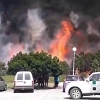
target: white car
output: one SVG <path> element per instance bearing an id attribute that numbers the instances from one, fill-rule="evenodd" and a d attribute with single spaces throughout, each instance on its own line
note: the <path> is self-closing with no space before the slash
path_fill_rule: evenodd
<path id="1" fill-rule="evenodd" d="M 79 75 L 67 75 L 65 79 L 64 78 L 63 87 L 63 92 L 65 92 L 65 87 L 66 89 L 67 85 L 74 81 L 84 81 L 85 80 L 83 76 Z"/>
<path id="2" fill-rule="evenodd" d="M 34 80 L 31 72 L 29 71 L 20 71 L 16 73 L 14 81 L 14 88 L 13 86 L 14 90 L 14 93 L 18 92 L 20 90 L 32 90 L 30 91 L 34 92 Z"/>
<path id="3" fill-rule="evenodd" d="M 69 96 L 73 99 L 80 99 L 84 96 L 96 95 L 100 95 L 100 72 L 96 72 L 92 73 L 85 81 L 74 81 L 67 85 L 66 90 L 65 88 L 65 92 L 69 95 L 71 95 Z"/>

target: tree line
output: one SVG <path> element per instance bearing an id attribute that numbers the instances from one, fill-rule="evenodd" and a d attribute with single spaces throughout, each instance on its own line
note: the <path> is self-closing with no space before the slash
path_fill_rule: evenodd
<path id="1" fill-rule="evenodd" d="M 100 71 L 100 49 L 98 52 L 94 53 L 89 53 L 91 52 L 86 53 L 82 52 L 80 54 L 76 55 L 75 66 L 75 68 L 78 68 L 80 72 L 84 72 L 89 71 L 93 72 L 96 71 Z"/>
<path id="2" fill-rule="evenodd" d="M 33 52 L 33 51 L 29 53 L 22 54 L 22 52 L 20 52 L 9 61 L 8 64 L 9 68 L 8 66 L 8 74 L 12 74 L 15 75 L 17 71 L 23 70 L 27 70 L 32 72 L 34 76 L 40 75 L 44 76 L 43 75 L 49 74 L 51 76 L 60 75 L 67 72 L 69 67 L 67 63 L 64 61 L 63 62 L 58 59 L 57 57 L 53 57 L 49 54 L 45 52 L 41 51 L 42 52 Z"/>
<path id="3" fill-rule="evenodd" d="M 69 74 L 70 70 L 69 66 L 66 61 L 60 61 L 57 57 L 53 57 L 49 54 L 43 51 L 39 52 L 33 52 L 33 51 L 29 53 L 25 53 L 19 52 L 16 56 L 12 56 L 14 57 L 8 62 L 8 67 L 7 74 L 10 74 L 15 75 L 17 71 L 24 70 L 28 70 L 32 72 L 34 76 L 37 75 L 44 75 L 49 74 L 51 76 L 66 74 Z M 91 71 L 89 70 L 94 71 L 100 71 L 100 49 L 98 52 L 94 53 L 86 53 L 82 52 L 76 55 L 75 64 L 75 68 L 78 68 L 80 72 Z M 6 65 L 2 62 L 0 62 L 0 73 L 3 70 L 5 70 L 4 66 Z"/>

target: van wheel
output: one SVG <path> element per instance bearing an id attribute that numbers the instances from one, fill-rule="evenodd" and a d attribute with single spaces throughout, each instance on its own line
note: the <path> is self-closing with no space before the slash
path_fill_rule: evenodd
<path id="1" fill-rule="evenodd" d="M 82 97 L 82 91 L 81 93 L 80 89 L 76 88 L 72 88 L 70 91 L 70 97 L 73 99 L 81 99 Z"/>
<path id="2" fill-rule="evenodd" d="M 34 89 L 33 90 L 32 88 L 31 93 L 34 93 Z"/>

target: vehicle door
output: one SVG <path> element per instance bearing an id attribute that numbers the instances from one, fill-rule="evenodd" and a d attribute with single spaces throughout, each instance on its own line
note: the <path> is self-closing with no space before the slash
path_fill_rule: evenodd
<path id="1" fill-rule="evenodd" d="M 5 83 L 4 85 L 4 81 L 2 77 L 0 77 L 0 90 L 4 89 Z"/>
<path id="2" fill-rule="evenodd" d="M 23 78 L 23 73 L 19 73 L 16 75 L 15 86 L 23 86 L 24 83 Z"/>
<path id="3" fill-rule="evenodd" d="M 78 76 L 68 76 L 66 79 L 64 86 L 65 89 L 67 85 L 71 83 L 71 82 L 78 81 Z"/>
<path id="4" fill-rule="evenodd" d="M 91 88 L 89 88 L 92 94 L 93 93 L 100 93 L 100 74 L 93 74 L 89 79 L 89 87 Z"/>
<path id="5" fill-rule="evenodd" d="M 32 83 L 33 81 L 30 73 L 24 73 L 24 86 L 32 86 Z"/>

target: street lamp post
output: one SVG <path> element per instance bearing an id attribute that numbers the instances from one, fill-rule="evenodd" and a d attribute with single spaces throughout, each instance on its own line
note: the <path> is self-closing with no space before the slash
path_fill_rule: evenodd
<path id="1" fill-rule="evenodd" d="M 72 49 L 74 53 L 73 60 L 73 76 L 74 74 L 75 70 L 74 72 L 75 68 L 75 54 L 77 49 L 78 48 L 74 47 Z"/>

